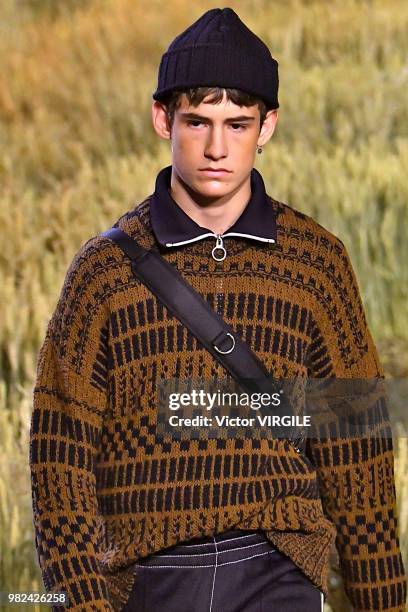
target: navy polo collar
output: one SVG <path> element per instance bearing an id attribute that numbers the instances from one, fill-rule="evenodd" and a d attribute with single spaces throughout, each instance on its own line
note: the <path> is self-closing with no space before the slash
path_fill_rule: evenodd
<path id="1" fill-rule="evenodd" d="M 172 166 L 167 166 L 158 173 L 155 185 L 155 190 L 150 203 L 150 214 L 152 229 L 159 243 L 163 246 L 177 246 L 195 241 L 205 237 L 217 236 L 212 230 L 199 225 L 185 213 L 170 195 L 170 186 Z M 264 182 L 261 175 L 255 168 L 251 170 L 251 197 L 245 209 L 235 223 L 222 234 L 222 238 L 230 236 L 245 237 L 263 242 L 276 242 L 277 235 L 276 222 L 276 217 L 265 190 Z"/>

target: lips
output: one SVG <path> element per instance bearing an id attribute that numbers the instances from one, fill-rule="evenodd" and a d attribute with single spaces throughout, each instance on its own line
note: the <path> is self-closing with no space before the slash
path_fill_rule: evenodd
<path id="1" fill-rule="evenodd" d="M 231 171 L 220 169 L 203 169 L 201 171 L 203 178 L 206 178 L 211 180 L 222 181 L 227 178 L 227 177 L 230 172 Z"/>
<path id="2" fill-rule="evenodd" d="M 230 172 L 229 170 L 222 168 L 212 168 L 208 167 L 208 168 L 201 169 L 201 171 L 216 172 Z"/>
<path id="3" fill-rule="evenodd" d="M 211 179 L 221 179 L 221 180 L 227 177 L 227 175 L 231 173 L 231 171 L 225 169 L 217 168 L 218 169 L 210 168 L 206 168 L 201 170 L 200 170 L 203 176 L 208 178 Z"/>

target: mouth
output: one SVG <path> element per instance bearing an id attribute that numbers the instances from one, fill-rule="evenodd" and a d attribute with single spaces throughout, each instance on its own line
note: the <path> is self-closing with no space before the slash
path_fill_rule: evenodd
<path id="1" fill-rule="evenodd" d="M 208 176 L 214 177 L 218 177 L 227 175 L 228 174 L 232 172 L 228 170 L 223 168 L 216 168 L 218 169 L 210 168 L 204 168 L 199 171 Z"/>

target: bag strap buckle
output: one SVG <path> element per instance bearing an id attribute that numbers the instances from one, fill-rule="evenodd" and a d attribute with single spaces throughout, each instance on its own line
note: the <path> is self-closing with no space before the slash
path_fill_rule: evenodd
<path id="1" fill-rule="evenodd" d="M 226 332 L 226 337 L 228 336 L 232 341 L 232 346 L 227 350 L 222 350 L 219 348 L 218 347 L 214 341 L 213 344 L 213 345 L 216 351 L 221 354 L 228 354 L 232 352 L 235 347 L 235 339 L 233 335 L 229 332 Z M 214 340 L 216 341 L 218 337 L 217 335 L 217 338 Z M 220 332 L 223 334 L 224 334 L 224 332 Z"/>

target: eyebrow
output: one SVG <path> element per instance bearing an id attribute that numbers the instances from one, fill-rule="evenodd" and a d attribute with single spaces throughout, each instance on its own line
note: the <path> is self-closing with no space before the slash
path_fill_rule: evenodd
<path id="1" fill-rule="evenodd" d="M 204 120 L 211 123 L 213 121 L 208 117 L 203 116 L 196 113 L 185 113 L 183 112 L 179 114 L 183 119 Z M 234 123 L 244 121 L 254 121 L 256 117 L 250 116 L 240 115 L 242 116 L 232 117 L 225 120 L 229 123 Z"/>

